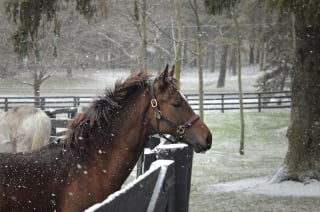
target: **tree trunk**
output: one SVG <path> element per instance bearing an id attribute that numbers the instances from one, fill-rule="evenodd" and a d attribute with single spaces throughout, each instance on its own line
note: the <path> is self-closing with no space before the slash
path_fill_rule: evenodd
<path id="1" fill-rule="evenodd" d="M 228 49 L 229 45 L 228 44 L 224 44 L 222 48 L 222 51 L 220 63 L 220 71 L 218 81 L 217 88 L 221 88 L 225 86 L 225 81 L 227 65 L 227 61 Z"/>
<path id="2" fill-rule="evenodd" d="M 263 42 L 263 46 L 260 48 L 260 52 L 261 56 L 260 57 L 260 61 L 259 65 L 260 71 L 262 71 L 264 67 L 265 58 L 265 54 L 266 44 L 267 43 Z"/>
<path id="3" fill-rule="evenodd" d="M 181 62 L 182 62 L 182 66 L 186 66 L 188 59 L 188 47 L 189 49 L 187 38 L 186 39 L 187 32 L 186 34 L 187 29 L 188 28 L 184 29 L 183 38 L 183 56 Z"/>
<path id="4" fill-rule="evenodd" d="M 147 40 L 146 23 L 146 0 L 142 0 L 141 5 L 141 23 L 142 45 L 142 54 L 143 70 L 147 70 Z"/>
<path id="5" fill-rule="evenodd" d="M 175 0 L 175 9 L 176 19 L 178 27 L 178 32 L 177 45 L 175 59 L 175 76 L 177 80 L 178 84 L 178 88 L 180 88 L 180 83 L 181 65 L 182 46 L 183 44 L 183 30 L 180 11 L 181 7 L 180 0 Z"/>
<path id="6" fill-rule="evenodd" d="M 133 3 L 134 8 L 133 15 L 134 23 L 138 32 L 141 43 L 141 56 L 138 62 L 141 67 L 143 70 L 147 70 L 147 41 L 146 22 L 146 0 L 141 0 L 141 2 L 138 0 L 134 0 Z"/>
<path id="7" fill-rule="evenodd" d="M 72 76 L 72 70 L 71 66 L 67 66 L 66 71 L 67 74 L 66 75 L 67 78 L 71 78 Z"/>
<path id="8" fill-rule="evenodd" d="M 237 47 L 236 45 L 237 55 L 237 61 L 238 79 L 238 83 L 239 97 L 240 115 L 240 144 L 239 153 L 240 155 L 244 155 L 244 144 L 245 126 L 244 118 L 243 99 L 242 85 L 241 72 L 241 60 L 240 41 L 240 36 L 238 22 L 237 17 L 234 16 L 233 19 L 234 19 L 236 35 Z"/>
<path id="9" fill-rule="evenodd" d="M 254 64 L 254 52 L 255 46 L 254 42 L 252 42 L 250 43 L 249 52 L 249 62 L 250 66 L 252 64 Z"/>
<path id="10" fill-rule="evenodd" d="M 303 23 L 304 18 L 297 16 L 296 21 L 296 62 L 293 76 L 292 91 L 291 123 L 288 129 L 287 133 L 289 144 L 288 150 L 285 158 L 284 165 L 273 180 L 279 182 L 286 180 L 293 180 L 305 182 L 311 179 L 315 179 L 320 180 L 320 105 L 320 35 L 320 28 L 315 25 L 308 25 Z"/>
<path id="11" fill-rule="evenodd" d="M 209 53 L 210 51 L 209 56 L 209 68 L 211 73 L 213 73 L 215 70 L 215 45 L 213 44 L 214 45 L 210 45 L 209 50 L 210 50 Z"/>
<path id="12" fill-rule="evenodd" d="M 34 106 L 39 108 L 40 106 L 40 87 L 41 83 L 38 79 L 34 79 L 33 89 L 34 91 L 34 97 L 35 103 L 34 101 Z"/>
<path id="13" fill-rule="evenodd" d="M 257 48 L 256 55 L 255 64 L 260 64 L 260 55 L 261 51 L 260 53 L 260 48 Z"/>
<path id="14" fill-rule="evenodd" d="M 229 70 L 230 70 L 229 72 L 233 75 L 235 76 L 237 73 L 237 65 L 236 56 L 237 52 L 236 49 L 238 48 L 232 48 L 231 52 L 230 65 Z"/>
<path id="15" fill-rule="evenodd" d="M 204 116 L 203 107 L 203 97 L 204 93 L 203 88 L 203 73 L 202 56 L 201 37 L 201 33 L 200 22 L 198 12 L 197 0 L 194 0 L 194 9 L 196 21 L 197 30 L 196 37 L 196 45 L 197 59 L 197 63 L 199 76 L 199 115 L 202 120 L 203 120 Z"/>
<path id="16" fill-rule="evenodd" d="M 198 84 L 199 103 L 199 115 L 202 120 L 203 120 L 204 116 L 203 105 L 203 97 L 204 93 L 203 88 L 203 71 L 202 56 L 201 37 L 201 32 L 200 21 L 198 11 L 198 5 L 197 0 L 193 0 L 193 1 L 190 0 L 188 1 L 194 13 L 196 24 L 196 30 L 195 41 L 196 51 L 195 53 L 197 57 L 196 58 L 197 65 L 198 69 L 198 80 L 199 86 Z"/>

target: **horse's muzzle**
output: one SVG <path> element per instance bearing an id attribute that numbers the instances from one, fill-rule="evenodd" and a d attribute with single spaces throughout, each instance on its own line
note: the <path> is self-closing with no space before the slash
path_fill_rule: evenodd
<path id="1" fill-rule="evenodd" d="M 195 144 L 194 148 L 193 146 L 195 152 L 197 153 L 204 152 L 210 149 L 212 145 L 212 136 L 213 135 L 209 134 L 206 139 L 206 141 L 205 145 L 199 143 Z"/>

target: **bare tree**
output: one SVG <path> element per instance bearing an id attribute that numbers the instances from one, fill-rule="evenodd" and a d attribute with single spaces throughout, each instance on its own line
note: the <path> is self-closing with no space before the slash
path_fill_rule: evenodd
<path id="1" fill-rule="evenodd" d="M 51 77 L 55 69 L 53 65 L 56 60 L 57 53 L 56 38 L 57 35 L 53 29 L 56 22 L 47 22 L 42 19 L 41 24 L 40 30 L 38 32 L 38 36 L 34 40 L 34 44 L 28 48 L 28 55 L 24 59 L 24 66 L 25 72 L 30 73 L 30 79 L 25 81 L 17 80 L 19 82 L 32 86 L 33 88 L 35 99 L 35 106 L 39 107 L 40 105 L 39 99 L 40 95 L 40 87 L 44 81 Z"/>
<path id="2" fill-rule="evenodd" d="M 238 19 L 234 13 L 233 16 L 235 27 L 236 44 L 237 54 L 237 60 L 238 86 L 239 96 L 240 116 L 240 130 L 241 128 L 240 137 L 240 146 L 239 151 L 240 155 L 244 155 L 244 149 L 245 137 L 244 139 L 245 133 L 245 125 L 244 118 L 243 99 L 242 83 L 241 72 L 241 53 L 240 48 L 241 44 L 240 37 L 238 21 Z"/>
<path id="3" fill-rule="evenodd" d="M 229 44 L 225 43 L 222 47 L 222 52 L 220 58 L 220 69 L 219 76 L 217 84 L 217 88 L 223 88 L 225 85 L 225 81 L 227 69 L 227 62 L 228 54 Z"/>
<path id="4" fill-rule="evenodd" d="M 146 19 L 147 5 L 146 0 L 134 0 L 133 3 L 133 7 L 134 9 L 133 14 L 132 18 L 133 16 L 134 23 L 138 32 L 138 34 L 140 38 L 141 44 L 140 46 L 141 50 L 141 54 L 142 68 L 145 70 L 147 70 L 147 38 Z"/>
<path id="5" fill-rule="evenodd" d="M 180 83 L 181 65 L 182 50 L 183 44 L 183 29 L 181 17 L 181 5 L 180 0 L 175 0 L 175 11 L 177 24 L 178 32 L 178 36 L 176 44 L 175 55 L 175 75 L 178 83 L 178 87 L 180 87 Z"/>
<path id="6" fill-rule="evenodd" d="M 25 63 L 25 70 L 31 74 L 32 81 L 23 81 L 23 83 L 33 86 L 35 98 L 35 105 L 39 107 L 40 85 L 52 75 L 52 71 L 55 69 L 54 66 L 58 52 L 57 40 L 60 34 L 60 28 L 61 26 L 56 14 L 59 8 L 59 2 L 53 1 L 47 2 L 43 2 L 43 0 L 33 1 L 28 0 L 26 1 L 11 1 L 5 0 L 4 3 L 5 9 L 9 20 L 16 26 L 16 30 L 12 37 L 14 50 Z M 90 0 L 76 0 L 76 8 L 87 17 L 90 18 L 94 12 Z M 51 64 L 49 69 L 48 64 Z"/>
<path id="7" fill-rule="evenodd" d="M 204 117 L 203 106 L 203 97 L 204 93 L 203 86 L 203 75 L 202 52 L 201 35 L 202 31 L 201 30 L 201 25 L 199 17 L 199 10 L 197 0 L 193 0 L 193 2 L 190 1 L 192 0 L 189 0 L 189 4 L 191 7 L 193 11 L 195 16 L 196 28 L 195 41 L 196 49 L 195 53 L 197 57 L 198 77 L 199 85 L 198 89 L 199 99 L 199 114 L 201 119 L 205 118 Z"/>

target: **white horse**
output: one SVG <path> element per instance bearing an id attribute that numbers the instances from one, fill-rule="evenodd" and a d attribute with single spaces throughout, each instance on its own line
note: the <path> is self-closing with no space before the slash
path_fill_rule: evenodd
<path id="1" fill-rule="evenodd" d="M 5 112 L 0 112 L 0 152 L 28 152 L 36 149 L 48 143 L 50 138 L 51 128 L 51 120 L 46 113 L 39 109 L 29 106 L 17 106 Z"/>

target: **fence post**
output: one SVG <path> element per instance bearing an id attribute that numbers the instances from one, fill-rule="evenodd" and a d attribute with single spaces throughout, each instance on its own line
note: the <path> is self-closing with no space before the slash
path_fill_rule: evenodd
<path id="1" fill-rule="evenodd" d="M 137 162 L 137 171 L 136 175 L 137 177 L 141 175 L 141 174 L 145 172 L 149 169 L 152 162 L 156 160 L 156 156 L 150 151 L 155 147 L 160 144 L 160 137 L 155 135 L 154 135 L 150 137 L 145 146 L 144 152 L 141 154 Z"/>
<path id="2" fill-rule="evenodd" d="M 8 99 L 9 98 L 5 97 L 5 101 L 4 110 L 7 111 L 8 111 Z"/>
<path id="3" fill-rule="evenodd" d="M 46 114 L 50 117 L 50 119 L 55 119 L 56 117 L 56 110 L 44 110 Z M 52 126 L 51 127 L 51 135 L 54 136 L 57 134 L 56 127 Z M 52 120 L 51 121 L 52 124 Z"/>
<path id="4" fill-rule="evenodd" d="M 143 172 L 146 172 L 150 167 L 153 161 L 154 162 L 156 159 L 156 155 L 154 151 L 152 151 L 154 148 L 160 144 L 160 137 L 158 135 L 154 135 L 150 137 L 145 146 L 144 155 L 144 163 Z"/>
<path id="5" fill-rule="evenodd" d="M 157 159 L 161 159 L 174 160 L 175 162 L 175 175 L 176 179 L 175 188 L 175 212 L 188 212 L 189 206 L 189 198 L 191 182 L 192 165 L 193 155 L 193 151 L 192 147 L 185 144 L 171 144 L 167 145 L 159 145 L 156 149 Z"/>
<path id="6" fill-rule="evenodd" d="M 261 93 L 258 93 L 258 112 L 261 112 Z"/>
<path id="7" fill-rule="evenodd" d="M 68 112 L 68 118 L 71 119 L 75 117 L 77 113 L 77 108 L 70 108 Z"/>
<path id="8" fill-rule="evenodd" d="M 221 94 L 221 110 L 223 114 L 224 112 L 224 94 Z"/>
<path id="9" fill-rule="evenodd" d="M 45 103 L 46 105 L 45 101 L 46 103 L 45 97 L 40 97 L 40 106 L 41 110 L 45 110 Z"/>
<path id="10" fill-rule="evenodd" d="M 156 162 L 156 156 L 155 152 L 148 148 L 145 148 L 144 153 L 144 159 L 143 170 L 142 170 L 144 174 L 147 170 L 149 170 L 151 165 L 155 160 Z"/>
<path id="11" fill-rule="evenodd" d="M 74 107 L 78 107 L 80 104 L 80 97 L 74 97 L 73 101 L 74 103 Z"/>

